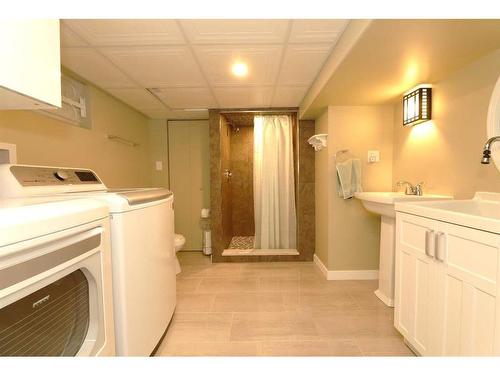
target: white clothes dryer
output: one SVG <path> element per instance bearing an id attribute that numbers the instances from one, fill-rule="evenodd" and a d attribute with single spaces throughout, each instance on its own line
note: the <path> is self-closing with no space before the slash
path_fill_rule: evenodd
<path id="1" fill-rule="evenodd" d="M 114 356 L 115 350 L 109 217 L 107 206 L 100 201 L 88 199 L 77 199 L 47 202 L 43 199 L 14 199 L 0 201 L 0 356 Z"/>
<path id="2" fill-rule="evenodd" d="M 49 195 L 58 199 L 81 197 L 96 199 L 106 204 L 110 213 L 113 291 L 116 349 L 117 355 L 148 356 L 153 352 L 164 334 L 173 315 L 176 303 L 176 268 L 174 242 L 173 195 L 169 190 L 160 188 L 140 189 L 108 189 L 93 171 L 85 169 L 48 167 L 0 164 L 0 180 L 4 181 L 0 189 L 0 196 L 8 197 L 23 196 Z"/>

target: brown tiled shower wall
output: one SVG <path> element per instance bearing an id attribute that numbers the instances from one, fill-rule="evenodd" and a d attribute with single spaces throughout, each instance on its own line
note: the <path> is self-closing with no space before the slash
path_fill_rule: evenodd
<path id="1" fill-rule="evenodd" d="M 219 111 L 215 110 L 209 110 L 209 139 L 210 161 L 210 193 L 211 223 L 213 258 L 214 261 L 220 261 L 222 249 L 226 247 L 223 233 L 222 196 L 222 181 L 221 177 L 222 173 L 221 158 L 221 129 L 223 125 L 220 119 Z"/>
<path id="2" fill-rule="evenodd" d="M 253 184 L 253 127 L 241 127 L 238 132 L 232 129 L 231 138 L 231 161 L 232 179 L 231 183 L 232 205 L 232 228 L 233 236 L 253 236 L 255 232 L 254 215 Z"/>
<path id="3" fill-rule="evenodd" d="M 231 129 L 226 120 L 222 116 L 220 126 L 220 138 L 221 158 L 220 162 L 222 174 L 218 175 L 221 180 L 221 201 L 220 205 L 222 206 L 222 232 L 224 244 L 224 247 L 227 247 L 233 235 L 232 218 L 232 210 L 233 206 L 231 181 L 225 178 L 221 178 L 225 170 L 231 170 Z"/>
<path id="4" fill-rule="evenodd" d="M 315 156 L 314 150 L 306 141 L 314 134 L 315 128 L 315 124 L 314 120 L 301 120 L 299 123 L 299 140 L 298 144 L 299 152 L 299 172 L 297 202 L 298 232 L 298 246 L 301 260 L 313 260 L 313 255 L 315 251 Z"/>
<path id="5" fill-rule="evenodd" d="M 238 256 L 222 257 L 222 251 L 228 247 L 232 236 L 254 235 L 253 206 L 253 127 L 241 127 L 239 133 L 231 132 L 231 128 L 225 118 L 219 114 L 220 110 L 209 110 L 210 143 L 211 211 L 213 262 L 292 261 L 312 260 L 315 248 L 314 189 L 314 150 L 307 143 L 307 139 L 314 134 L 314 120 L 299 121 L 298 164 L 299 168 L 297 190 L 298 246 L 299 256 Z M 230 184 L 223 176 L 224 169 L 232 169 L 233 177 Z"/>

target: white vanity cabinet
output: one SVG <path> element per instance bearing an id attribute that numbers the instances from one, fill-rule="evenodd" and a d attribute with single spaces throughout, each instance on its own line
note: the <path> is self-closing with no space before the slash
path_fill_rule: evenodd
<path id="1" fill-rule="evenodd" d="M 398 212 L 396 216 L 395 311 L 394 324 L 410 345 L 421 355 L 500 355 L 500 304 L 498 284 L 500 265 L 500 234 L 466 227 L 402 212 Z"/>
<path id="2" fill-rule="evenodd" d="M 0 109 L 43 109 L 61 107 L 61 79 L 60 56 L 59 19 L 48 20 L 0 20 Z"/>

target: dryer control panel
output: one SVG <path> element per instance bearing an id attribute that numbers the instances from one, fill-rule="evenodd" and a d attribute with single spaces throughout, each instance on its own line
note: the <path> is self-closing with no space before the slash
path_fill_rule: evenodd
<path id="1" fill-rule="evenodd" d="M 0 198 L 8 198 L 25 197 L 75 192 L 98 191 L 104 191 L 107 189 L 95 172 L 88 169 L 28 165 L 10 164 L 0 164 Z"/>
<path id="2" fill-rule="evenodd" d="M 100 184 L 101 182 L 95 173 L 90 170 L 84 170 L 64 168 L 43 167 L 18 165 L 12 165 L 10 168 L 11 173 L 22 186 L 39 186 L 62 185 L 95 184 Z"/>

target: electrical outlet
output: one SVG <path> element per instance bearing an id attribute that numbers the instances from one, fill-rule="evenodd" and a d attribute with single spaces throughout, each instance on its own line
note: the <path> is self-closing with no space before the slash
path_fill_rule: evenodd
<path id="1" fill-rule="evenodd" d="M 379 162 L 380 160 L 380 152 L 377 150 L 369 150 L 367 159 L 368 163 L 372 163 Z"/>
<path id="2" fill-rule="evenodd" d="M 156 161 L 156 169 L 157 171 L 161 171 L 163 168 L 163 162 L 161 161 Z"/>

